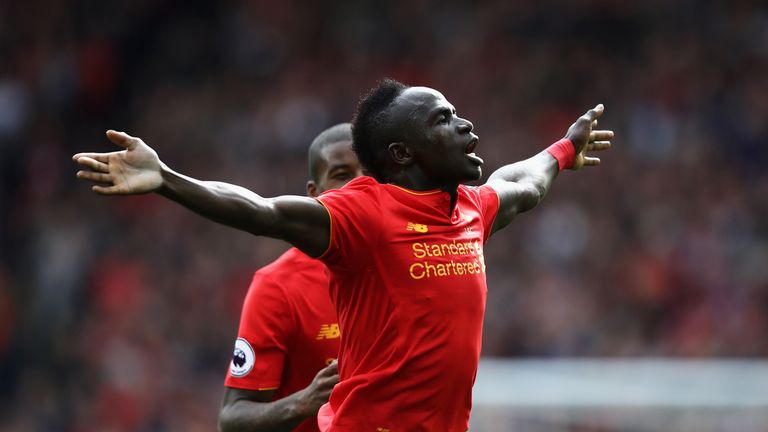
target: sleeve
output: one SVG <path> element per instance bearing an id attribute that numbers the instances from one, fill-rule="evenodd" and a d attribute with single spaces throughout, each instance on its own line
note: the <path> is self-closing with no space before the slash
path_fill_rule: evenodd
<path id="1" fill-rule="evenodd" d="M 250 390 L 267 390 L 279 388 L 289 342 L 295 329 L 295 325 L 288 301 L 278 283 L 269 276 L 256 272 L 247 293 L 241 314 L 240 324 L 228 375 L 225 381 L 225 386 Z"/>
<path id="2" fill-rule="evenodd" d="M 380 234 L 381 214 L 379 210 L 378 200 L 369 192 L 352 189 L 340 189 L 330 191 L 317 198 L 329 213 L 331 221 L 331 233 L 329 247 L 319 259 L 331 268 L 342 269 L 354 269 L 365 264 L 375 248 Z"/>
<path id="3" fill-rule="evenodd" d="M 499 209 L 499 204 L 500 202 L 498 194 L 491 186 L 485 185 L 473 188 L 477 194 L 478 205 L 484 225 L 483 242 L 486 243 L 492 232 L 494 222 Z"/>

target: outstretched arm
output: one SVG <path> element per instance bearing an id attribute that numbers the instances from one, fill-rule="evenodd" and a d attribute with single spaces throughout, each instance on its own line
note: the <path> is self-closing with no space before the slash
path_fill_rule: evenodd
<path id="1" fill-rule="evenodd" d="M 156 152 L 140 139 L 123 133 L 110 130 L 106 135 L 112 142 L 124 148 L 124 150 L 108 153 L 78 153 L 72 157 L 78 164 L 89 169 L 79 171 L 76 177 L 97 183 L 91 190 L 103 195 L 125 195 L 155 192 L 168 198 L 211 220 L 257 235 L 262 235 L 286 240 L 310 256 L 318 256 L 324 252 L 328 245 L 330 237 L 330 219 L 325 209 L 314 199 L 296 196 L 283 196 L 275 198 L 264 198 L 244 188 L 226 183 L 197 180 L 175 172 L 161 162 Z"/>
<path id="2" fill-rule="evenodd" d="M 508 225 L 516 215 L 534 208 L 544 197 L 561 168 L 559 160 L 547 149 L 528 159 L 505 166 L 492 173 L 487 183 L 498 193 L 500 201 L 499 208 L 493 227 L 494 232 Z M 575 170 L 585 166 L 599 166 L 600 158 L 586 157 L 586 152 L 605 150 L 611 147 L 610 141 L 614 135 L 612 131 L 604 130 L 597 131 L 593 130 L 604 111 L 603 105 L 598 105 L 593 109 L 589 110 L 570 127 L 565 137 L 565 141 L 560 142 L 560 146 L 572 145 L 575 155 L 569 168 Z"/>
<path id="3" fill-rule="evenodd" d="M 303 421 L 316 415 L 321 405 L 328 401 L 332 388 L 339 381 L 337 363 L 333 363 L 319 371 L 309 386 L 304 389 L 276 401 L 271 401 L 275 390 L 265 391 L 252 391 L 227 387 L 219 416 L 219 428 L 220 432 L 259 431 L 291 431 Z"/>

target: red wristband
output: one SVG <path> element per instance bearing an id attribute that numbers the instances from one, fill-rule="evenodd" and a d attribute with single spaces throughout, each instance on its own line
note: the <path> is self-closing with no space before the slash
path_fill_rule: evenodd
<path id="1" fill-rule="evenodd" d="M 549 146 L 546 150 L 551 155 L 557 160 L 560 171 L 571 168 L 574 164 L 576 155 L 575 148 L 571 140 L 566 138 L 564 138 Z"/>

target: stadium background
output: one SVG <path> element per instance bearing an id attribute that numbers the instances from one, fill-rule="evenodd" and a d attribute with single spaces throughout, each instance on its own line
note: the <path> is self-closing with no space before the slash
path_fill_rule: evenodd
<path id="1" fill-rule="evenodd" d="M 483 352 L 488 357 L 586 357 L 755 358 L 768 356 L 768 79 L 768 7 L 756 1 L 494 1 L 470 5 L 454 1 L 324 2 L 276 1 L 143 1 L 119 2 L 30 0 L 0 2 L 0 430 L 143 431 L 213 429 L 242 299 L 252 271 L 279 255 L 286 246 L 213 225 L 157 197 L 101 198 L 75 179 L 71 153 L 84 150 L 112 151 L 103 130 L 115 127 L 146 139 L 172 167 L 199 178 L 226 180 L 267 194 L 303 194 L 308 140 L 326 126 L 349 119 L 358 96 L 383 76 L 439 88 L 476 127 L 486 175 L 502 164 L 527 157 L 561 136 L 574 117 L 600 101 L 608 108 L 601 126 L 616 130 L 615 146 L 600 168 L 561 175 L 543 206 L 520 218 L 487 246 L 489 293 Z"/>

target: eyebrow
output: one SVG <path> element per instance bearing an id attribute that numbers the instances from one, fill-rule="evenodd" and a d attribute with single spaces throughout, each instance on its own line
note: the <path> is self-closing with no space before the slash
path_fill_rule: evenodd
<path id="1" fill-rule="evenodd" d="M 444 114 L 455 115 L 456 112 L 455 107 L 441 106 L 440 106 L 433 110 L 433 111 L 428 117 L 429 121 L 431 121 L 438 117 L 440 115 Z"/>
<path id="2" fill-rule="evenodd" d="M 330 166 L 328 170 L 329 175 L 330 174 L 341 169 L 342 169 L 346 170 L 350 168 L 350 164 L 348 163 L 338 163 L 340 164 L 335 164 Z"/>

